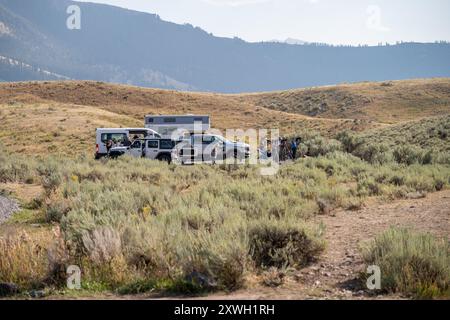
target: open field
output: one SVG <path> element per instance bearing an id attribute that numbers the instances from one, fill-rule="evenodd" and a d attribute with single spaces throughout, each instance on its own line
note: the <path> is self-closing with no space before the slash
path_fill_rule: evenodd
<path id="1" fill-rule="evenodd" d="M 0 283 L 16 283 L 18 297 L 47 296 L 54 298 L 98 297 L 113 298 L 140 298 L 208 296 L 212 298 L 317 298 L 321 299 L 418 298 L 449 298 L 450 260 L 448 244 L 450 233 L 450 136 L 450 81 L 445 79 L 394 82 L 387 84 L 369 83 L 275 93 L 232 95 L 204 93 L 186 93 L 121 86 L 92 82 L 0 83 L 0 140 L 3 152 L 0 156 L 0 196 L 18 201 L 21 209 L 0 226 Z M 306 157 L 283 164 L 276 176 L 264 177 L 259 174 L 259 167 L 247 165 L 179 166 L 139 159 L 127 159 L 96 161 L 92 159 L 95 127 L 142 126 L 144 115 L 161 113 L 210 113 L 216 128 L 279 128 L 287 136 L 302 135 L 301 154 Z M 388 285 L 374 294 L 364 288 L 364 275 L 360 273 L 367 264 L 384 265 L 383 279 Z M 65 290 L 65 268 L 74 263 L 83 269 L 82 291 Z M 330 109 L 313 115 L 303 109 L 304 103 L 311 100 L 326 101 Z M 359 98 L 342 98 L 349 93 Z M 273 103 L 282 105 L 274 110 Z M 303 97 L 313 91 L 311 98 Z M 416 99 L 410 96 L 420 92 Z"/>

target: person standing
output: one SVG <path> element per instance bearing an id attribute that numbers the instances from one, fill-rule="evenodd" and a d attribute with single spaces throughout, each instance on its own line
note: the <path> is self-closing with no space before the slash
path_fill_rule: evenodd
<path id="1" fill-rule="evenodd" d="M 291 147 L 292 157 L 294 161 L 296 158 L 298 146 L 298 139 L 294 139 L 294 141 L 293 139 L 291 143 Z"/>
<path id="2" fill-rule="evenodd" d="M 113 146 L 113 141 L 110 139 L 108 139 L 106 143 L 107 154 L 109 155 L 110 153 L 110 151 Z"/>

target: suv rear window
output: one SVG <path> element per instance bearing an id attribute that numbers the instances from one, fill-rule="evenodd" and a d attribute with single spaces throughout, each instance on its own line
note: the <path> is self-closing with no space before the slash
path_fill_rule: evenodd
<path id="1" fill-rule="evenodd" d="M 157 140 L 150 140 L 149 142 L 148 140 L 147 146 L 148 148 L 153 149 L 158 149 L 159 145 Z"/>
<path id="2" fill-rule="evenodd" d="M 101 136 L 101 140 L 104 144 L 105 143 L 109 140 L 111 140 L 117 142 L 122 142 L 125 140 L 126 134 L 124 133 L 103 133 Z"/>

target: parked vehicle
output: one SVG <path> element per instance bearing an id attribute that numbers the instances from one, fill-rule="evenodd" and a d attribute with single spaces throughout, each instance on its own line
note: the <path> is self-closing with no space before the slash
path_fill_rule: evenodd
<path id="1" fill-rule="evenodd" d="M 183 133 L 191 134 L 196 133 L 202 133 L 210 129 L 210 117 L 206 115 L 162 115 L 158 116 L 150 115 L 145 116 L 145 127 L 153 130 L 159 133 L 163 138 L 168 139 L 174 139 L 176 140 L 182 136 L 183 136 Z M 179 132 L 175 138 L 173 135 L 177 131 Z"/>
<path id="2" fill-rule="evenodd" d="M 96 128 L 96 149 L 95 158 L 98 159 L 108 155 L 108 150 L 114 147 L 127 146 L 131 145 L 135 137 L 144 138 L 146 137 L 151 138 L 162 138 L 156 131 L 146 128 Z"/>
<path id="3" fill-rule="evenodd" d="M 172 159 L 184 163 L 209 162 L 213 162 L 233 158 L 242 160 L 250 157 L 250 145 L 240 142 L 230 141 L 219 135 L 201 134 L 194 134 L 187 138 L 184 138 L 181 142 L 177 144 L 172 153 Z"/>
<path id="4" fill-rule="evenodd" d="M 144 139 L 137 139 L 129 147 L 121 146 L 112 148 L 109 153 L 110 157 L 115 158 L 125 155 L 129 155 L 134 157 L 139 158 L 143 157 L 148 159 L 164 161 L 170 163 L 172 162 L 172 156 L 171 154 L 177 142 L 169 139 L 149 138 Z"/>

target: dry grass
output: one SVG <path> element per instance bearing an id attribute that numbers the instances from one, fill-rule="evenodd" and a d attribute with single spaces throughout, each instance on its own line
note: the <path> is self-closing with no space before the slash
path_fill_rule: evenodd
<path id="1" fill-rule="evenodd" d="M 450 298 L 450 249 L 447 239 L 438 239 L 429 234 L 415 233 L 409 230 L 401 229 L 390 229 L 377 237 L 375 240 L 368 244 L 363 249 L 363 258 L 368 265 L 376 265 L 380 267 L 381 271 L 381 277 L 382 290 L 389 291 L 397 291 L 412 295 L 419 298 L 434 298 L 444 296 Z"/>
<path id="2" fill-rule="evenodd" d="M 93 135 L 96 127 L 142 126 L 144 115 L 149 114 L 211 114 L 213 127 L 221 130 L 229 128 L 280 128 L 283 135 L 287 135 L 302 131 L 315 131 L 325 136 L 330 136 L 344 130 L 359 131 L 383 127 L 380 123 L 393 123 L 450 113 L 450 79 L 434 79 L 430 80 L 396 81 L 388 83 L 365 83 L 267 93 L 232 95 L 205 93 L 191 93 L 108 84 L 99 82 L 29 82 L 0 84 L 0 120 L 2 124 L 0 131 L 0 140 L 12 151 L 29 154 L 62 153 L 70 155 L 93 152 Z"/>
<path id="3" fill-rule="evenodd" d="M 29 104 L 15 103 L 11 105 L 0 105 L 0 120 L 2 124 L 0 128 L 0 141 L 11 151 L 28 154 L 37 154 L 60 153 L 68 155 L 75 155 L 84 153 L 93 154 L 95 150 L 95 127 L 131 127 L 142 126 L 142 122 L 127 116 L 120 115 L 100 109 L 91 107 L 51 103 Z"/>
<path id="4" fill-rule="evenodd" d="M 53 241 L 53 237 L 52 233 L 45 230 L 34 231 L 28 232 L 23 230 L 23 228 L 9 227 L 7 230 L 3 229 L 0 235 L 0 282 L 13 283 L 17 284 L 23 289 L 27 289 L 40 286 L 49 274 L 48 248 L 50 248 Z"/>
<path id="5" fill-rule="evenodd" d="M 396 123 L 431 116 L 436 116 L 450 113 L 450 79 L 425 79 L 421 80 L 395 81 L 377 83 L 371 82 L 324 87 L 257 94 L 243 95 L 243 100 L 272 109 L 301 114 L 317 116 L 321 118 L 340 119 L 360 119 L 385 123 Z"/>
<path id="6" fill-rule="evenodd" d="M 5 124 L 0 133 L 0 139 L 14 150 L 23 152 L 44 151 L 40 146 L 30 146 L 31 141 L 21 138 L 20 130 L 26 130 L 35 138 L 35 142 L 46 145 L 44 149 L 50 146 L 60 147 L 61 143 L 69 138 L 73 144 L 72 148 L 81 150 L 87 138 L 91 137 L 96 127 L 120 126 L 142 126 L 145 114 L 183 114 L 190 113 L 211 115 L 213 127 L 221 130 L 229 128 L 280 128 L 283 134 L 287 134 L 302 130 L 314 130 L 325 135 L 342 130 L 353 130 L 360 131 L 367 128 L 377 127 L 376 123 L 360 122 L 336 119 L 317 119 L 298 114 L 292 114 L 258 106 L 244 96 L 207 93 L 189 93 L 133 87 L 94 82 L 69 82 L 29 82 L 0 84 L 0 118 Z"/>
<path id="7" fill-rule="evenodd" d="M 4 190 L 11 193 L 22 203 L 27 203 L 39 197 L 43 193 L 43 189 L 41 185 L 37 184 L 12 183 L 0 183 L 0 190 Z"/>

